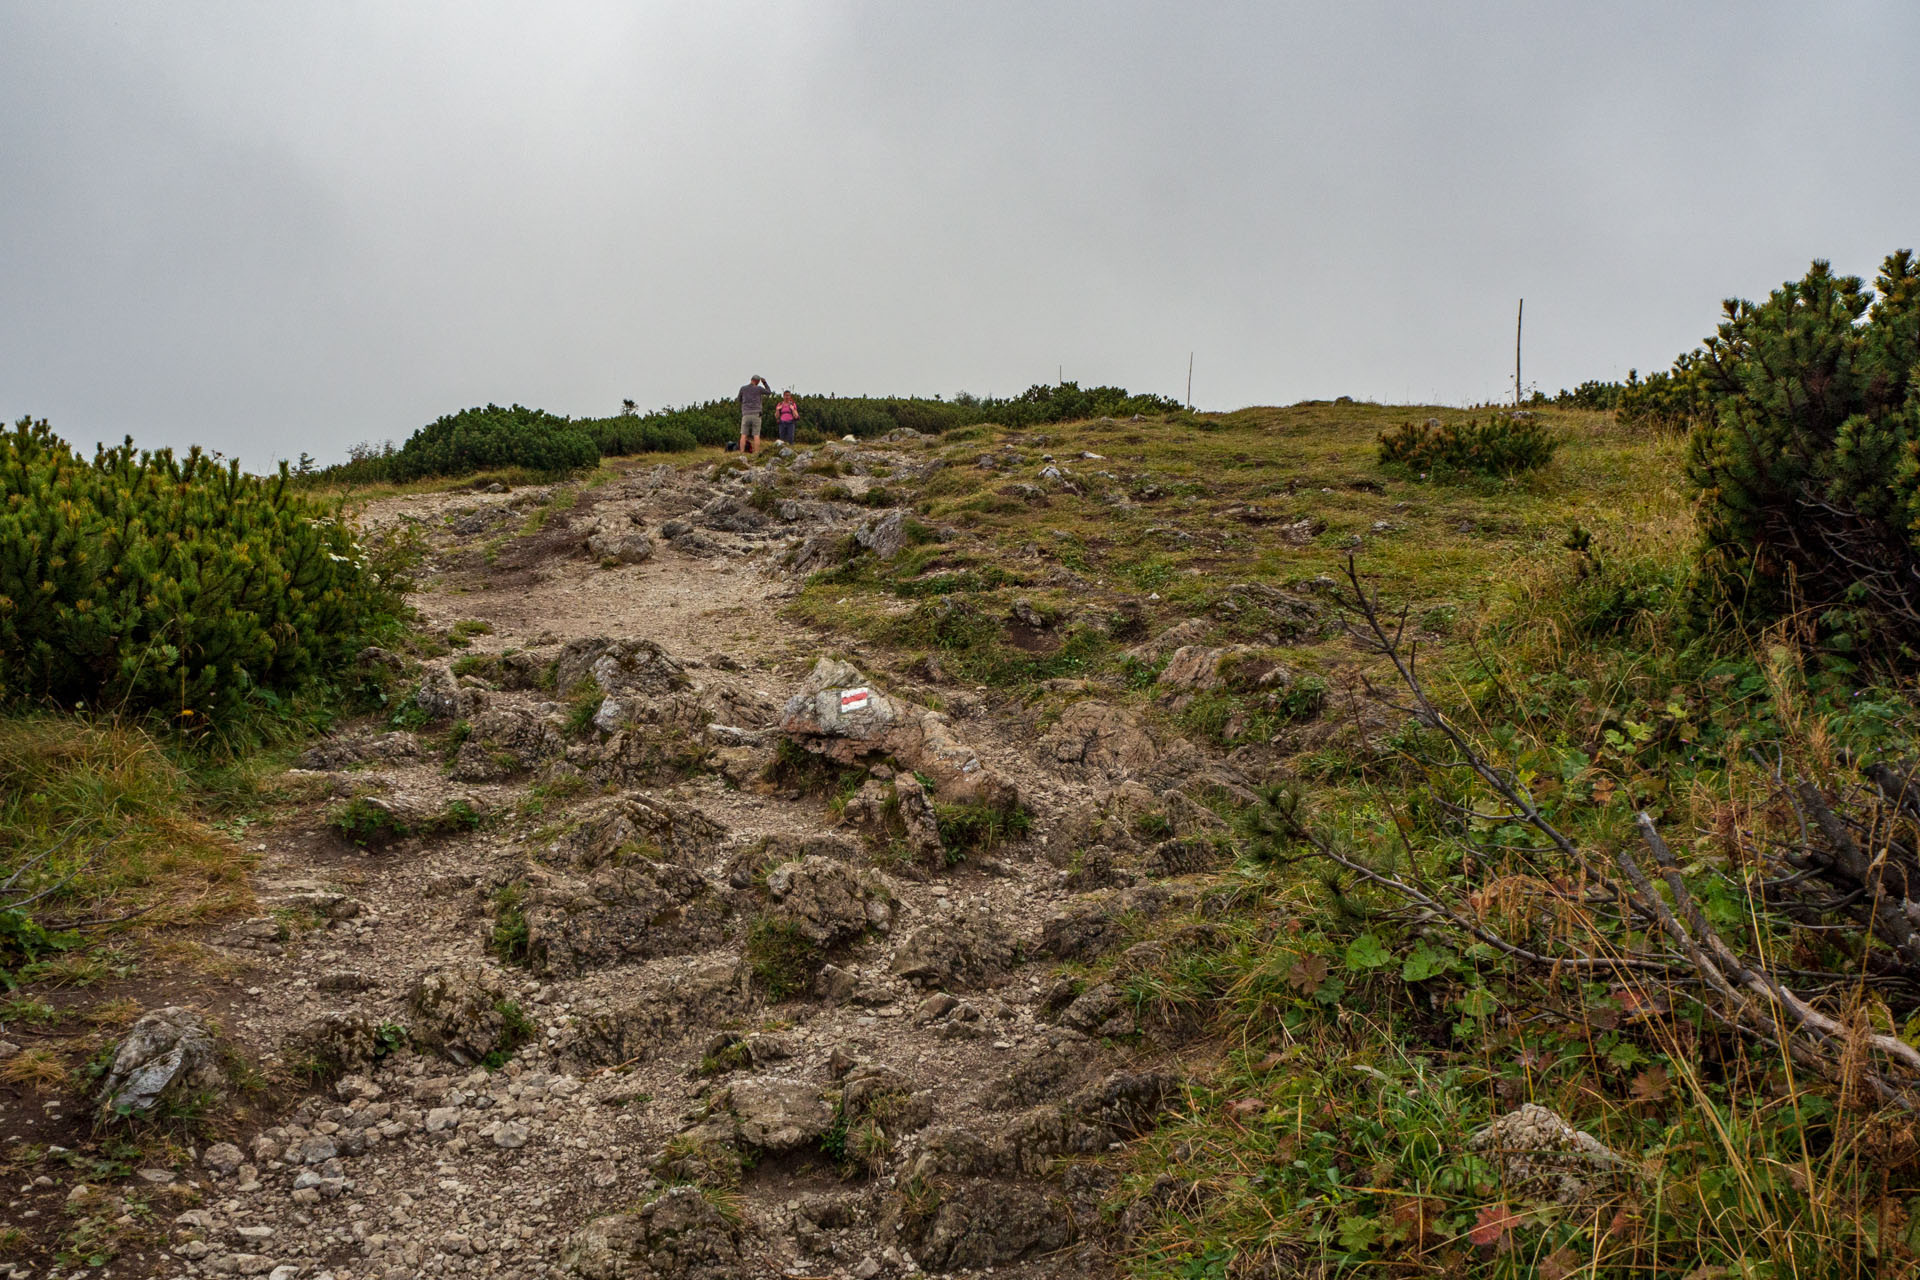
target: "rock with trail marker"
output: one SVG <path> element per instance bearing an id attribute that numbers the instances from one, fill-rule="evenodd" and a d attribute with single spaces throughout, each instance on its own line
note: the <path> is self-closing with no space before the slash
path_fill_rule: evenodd
<path id="1" fill-rule="evenodd" d="M 823 658 L 783 710 L 778 728 L 803 748 L 844 764 L 885 756 L 932 781 L 941 800 L 1010 809 L 1018 804 L 1018 793 L 1011 781 L 981 761 L 977 754 L 955 736 L 945 716 L 873 688 L 859 671 L 846 663 Z"/>

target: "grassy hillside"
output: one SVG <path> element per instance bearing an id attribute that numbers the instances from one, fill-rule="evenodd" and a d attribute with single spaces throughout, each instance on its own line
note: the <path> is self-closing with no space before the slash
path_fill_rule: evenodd
<path id="1" fill-rule="evenodd" d="M 1378 434 L 1438 410 L 1316 404 L 1173 421 L 1094 421 L 1036 429 L 951 432 L 930 447 L 947 462 L 917 495 L 910 548 L 889 563 L 858 555 L 814 579 L 793 607 L 798 616 L 1022 701 L 1041 730 L 1086 693 L 1127 704 L 1162 732 L 1221 748 L 1261 794 L 1224 785 L 1212 798 L 1215 834 L 1238 858 L 1196 914 L 1136 923 L 1137 946 L 1066 972 L 1077 988 L 1119 982 L 1146 1027 L 1139 1048 L 1200 1066 L 1186 1116 L 1144 1142 L 1112 1203 L 1114 1214 L 1150 1221 L 1132 1265 L 1148 1277 L 1276 1276 L 1339 1271 L 1496 1276 L 1908 1275 L 1920 1246 L 1920 1150 L 1901 1094 L 1875 1096 L 1892 1068 L 1864 1039 L 1920 1041 L 1912 972 L 1804 868 L 1822 866 L 1795 783 L 1828 797 L 1841 824 L 1911 849 L 1912 820 L 1862 788 L 1861 765 L 1908 759 L 1916 716 L 1905 690 L 1861 686 L 1810 665 L 1792 630 L 1702 632 L 1683 617 L 1694 538 L 1677 437 L 1627 430 L 1600 412 L 1542 411 L 1562 445 L 1551 466 L 1516 480 L 1442 484 L 1381 471 Z M 1622 970 L 1579 958 L 1667 953 L 1655 922 L 1580 896 L 1587 877 L 1629 849 L 1649 865 L 1640 812 L 1675 852 L 1677 889 L 1654 894 L 1767 964 L 1846 1030 L 1838 1039 L 1765 1030 L 1737 1032 L 1685 962 Z M 1562 1198 L 1471 1140 L 1490 1120 L 1529 1102 L 1544 1105 L 1611 1151 L 1606 1171 Z M 1410 700 L 1387 657 L 1355 636 L 1348 556 L 1363 592 L 1376 593 L 1422 684 L 1464 748 L 1369 695 Z M 1155 683 L 1167 657 L 1129 654 L 1130 646 L 1188 618 L 1188 644 L 1230 646 L 1217 686 L 1175 696 Z M 1577 857 L 1510 812 L 1474 759 L 1515 786 Z M 1166 831 L 1181 815 L 1145 814 L 1142 829 Z"/>

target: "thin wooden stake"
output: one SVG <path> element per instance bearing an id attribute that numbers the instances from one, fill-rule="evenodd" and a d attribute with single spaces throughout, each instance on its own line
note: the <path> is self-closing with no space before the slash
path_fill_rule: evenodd
<path id="1" fill-rule="evenodd" d="M 1520 298 L 1517 313 L 1516 322 L 1515 386 L 1514 401 L 1516 409 L 1520 407 L 1522 391 L 1521 370 L 1521 327 L 1524 311 L 1524 298 Z"/>

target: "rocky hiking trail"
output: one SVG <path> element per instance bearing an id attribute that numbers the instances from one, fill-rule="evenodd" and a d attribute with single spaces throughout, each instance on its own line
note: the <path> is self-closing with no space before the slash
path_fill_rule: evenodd
<path id="1" fill-rule="evenodd" d="M 858 547 L 891 557 L 911 533 L 909 511 L 859 504 L 877 469 L 897 491 L 939 466 L 927 442 L 906 433 L 888 441 L 824 446 L 840 476 L 828 498 L 805 450 L 711 465 L 638 467 L 596 484 L 382 498 L 359 512 L 366 527 L 413 524 L 430 550 L 415 600 L 429 630 L 470 646 L 423 662 L 371 653 L 406 670 L 399 718 L 348 724 L 301 756 L 288 784 L 301 798 L 251 833 L 260 916 L 221 927 L 207 942 L 233 970 L 231 996 L 199 1002 L 239 1054 L 311 1083 L 227 1141 L 198 1148 L 148 1267 L 124 1256 L 115 1274 L 320 1276 L 875 1277 L 923 1272 L 1044 1277 L 1106 1274 L 1134 1224 L 1103 1161 L 1181 1100 L 1185 1072 L 1134 1036 L 1134 1004 L 1116 985 L 1061 974 L 1132 941 L 1146 918 L 1204 932 L 1223 844 L 1201 790 L 1250 786 L 1221 757 L 1159 733 L 1086 687 L 1042 733 L 1020 702 L 781 619 L 780 606 L 807 573 Z M 107 1089 L 156 1089 L 209 1056 L 192 1007 L 150 1012 L 123 1046 Z M 948 848 L 947 805 L 999 828 L 1001 840 Z M 1205 673 L 1218 654 L 1186 647 L 1172 669 Z M 1173 652 L 1179 628 L 1147 647 Z"/>

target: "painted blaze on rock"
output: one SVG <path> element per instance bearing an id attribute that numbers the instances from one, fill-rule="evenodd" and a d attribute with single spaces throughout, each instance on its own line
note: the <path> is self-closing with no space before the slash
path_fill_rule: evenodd
<path id="1" fill-rule="evenodd" d="M 779 728 L 804 749 L 848 765 L 866 758 L 890 757 L 905 768 L 931 778 L 941 799 L 1010 809 L 1018 805 L 1018 792 L 1009 780 L 981 762 L 977 754 L 954 735 L 944 715 L 873 689 L 856 667 L 824 657 L 783 709 Z"/>

